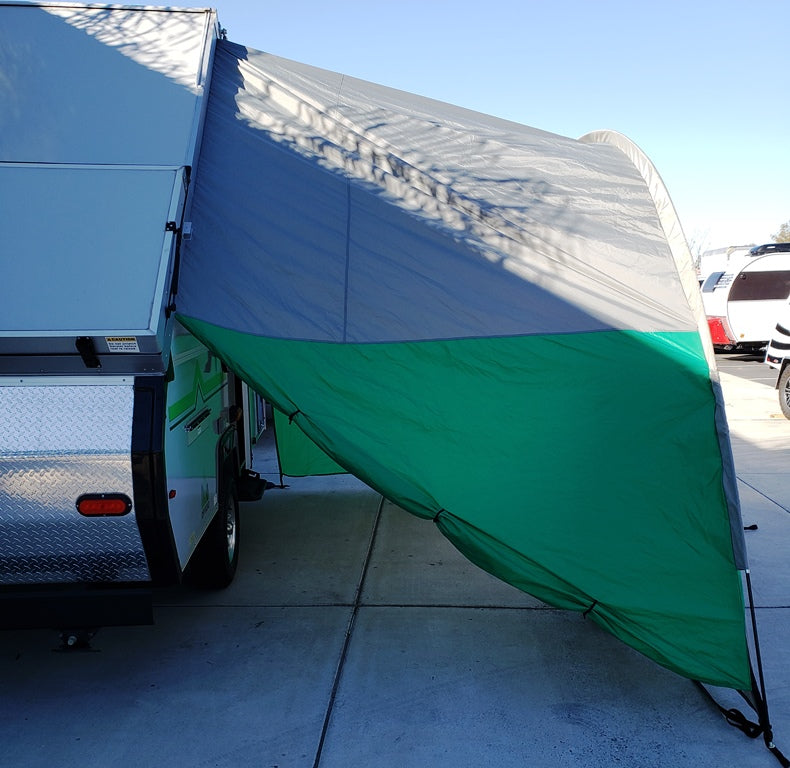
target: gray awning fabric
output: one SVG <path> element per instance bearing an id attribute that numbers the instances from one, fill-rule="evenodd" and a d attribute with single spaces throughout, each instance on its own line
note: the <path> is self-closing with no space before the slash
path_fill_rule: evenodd
<path id="1" fill-rule="evenodd" d="M 644 331 L 690 330 L 698 326 L 686 302 L 674 289 L 677 269 L 647 183 L 630 159 L 614 145 L 584 143 L 446 104 L 287 60 L 227 42 L 218 43 L 192 216 L 196 228 L 186 256 L 193 268 L 184 272 L 178 307 L 211 323 L 267 336 L 328 341 L 371 342 L 629 329 Z M 237 255 L 233 267 L 249 279 L 213 283 L 198 279 L 226 248 Z M 258 312 L 260 284 L 267 285 L 266 313 Z"/>

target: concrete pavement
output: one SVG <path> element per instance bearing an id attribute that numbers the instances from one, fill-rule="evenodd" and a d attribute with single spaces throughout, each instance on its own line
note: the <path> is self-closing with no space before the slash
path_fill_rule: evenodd
<path id="1" fill-rule="evenodd" d="M 271 768 L 473 767 L 597 768 L 602 766 L 768 768 L 778 764 L 759 739 L 754 742 L 727 724 L 690 682 L 649 661 L 576 614 L 552 609 L 489 576 L 463 559 L 429 522 L 411 517 L 351 477 L 289 479 L 290 488 L 269 490 L 261 503 L 243 505 L 244 538 L 240 573 L 228 591 L 212 593 L 175 589 L 158 594 L 154 626 L 101 630 L 90 653 L 53 653 L 54 637 L 42 631 L 0 633 L 3 717 L 0 721 L 0 765 L 17 767 L 212 766 Z M 722 374 L 746 524 L 759 525 L 747 537 L 770 706 L 778 746 L 790 754 L 790 676 L 786 635 L 790 620 L 790 569 L 786 553 L 790 535 L 790 422 L 778 416 L 775 392 L 769 387 Z M 274 472 L 272 461 L 261 445 L 256 469 Z M 742 704 L 721 691 L 728 706 Z"/>

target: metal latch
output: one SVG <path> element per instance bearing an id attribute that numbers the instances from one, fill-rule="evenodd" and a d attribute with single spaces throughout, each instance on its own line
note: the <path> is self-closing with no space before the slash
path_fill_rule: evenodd
<path id="1" fill-rule="evenodd" d="M 101 368 L 101 363 L 97 354 L 94 342 L 92 337 L 77 337 L 75 343 L 76 348 L 82 358 L 83 362 L 87 368 L 93 368 L 91 369 Z"/>

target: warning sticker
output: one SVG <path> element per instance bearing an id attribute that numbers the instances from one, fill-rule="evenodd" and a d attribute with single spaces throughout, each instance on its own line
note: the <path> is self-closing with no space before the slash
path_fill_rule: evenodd
<path id="1" fill-rule="evenodd" d="M 139 353 L 139 348 L 137 338 L 132 336 L 121 336 L 117 337 L 105 337 L 109 352 L 114 353 Z"/>

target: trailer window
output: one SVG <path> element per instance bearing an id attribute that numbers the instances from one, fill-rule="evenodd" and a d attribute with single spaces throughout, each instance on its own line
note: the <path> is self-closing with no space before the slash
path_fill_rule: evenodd
<path id="1" fill-rule="evenodd" d="M 730 301 L 779 300 L 787 299 L 790 294 L 790 270 L 786 271 L 771 270 L 762 272 L 754 271 L 742 271 L 735 280 L 730 290 L 729 297 Z"/>

